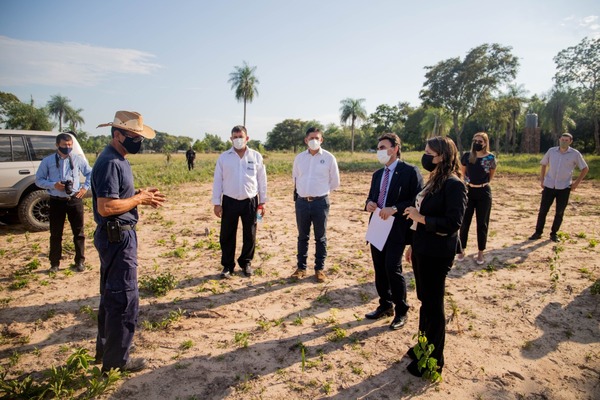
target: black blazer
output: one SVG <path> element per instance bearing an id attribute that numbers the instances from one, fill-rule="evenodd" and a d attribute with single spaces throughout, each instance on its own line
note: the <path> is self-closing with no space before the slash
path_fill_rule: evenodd
<path id="1" fill-rule="evenodd" d="M 467 203 L 467 192 L 465 184 L 455 176 L 446 180 L 442 187 L 435 194 L 427 194 L 421 203 L 420 214 L 425 215 L 426 225 L 419 223 L 416 231 L 413 231 L 413 240 L 412 247 L 415 252 L 441 257 L 453 257 L 462 250 L 459 237 L 457 233 L 461 226 Z"/>
<path id="2" fill-rule="evenodd" d="M 408 229 L 413 221 L 408 220 L 402 215 L 405 208 L 413 205 L 417 194 L 422 190 L 423 184 L 423 179 L 417 167 L 399 160 L 398 163 L 392 175 L 385 205 L 387 207 L 395 206 L 399 210 L 394 216 L 394 222 L 386 243 L 392 243 L 400 245 L 405 244 L 410 244 L 410 239 L 411 235 Z M 369 194 L 365 204 L 365 208 L 369 201 L 377 202 L 379 197 L 381 182 L 385 168 L 381 168 L 373 174 Z"/>

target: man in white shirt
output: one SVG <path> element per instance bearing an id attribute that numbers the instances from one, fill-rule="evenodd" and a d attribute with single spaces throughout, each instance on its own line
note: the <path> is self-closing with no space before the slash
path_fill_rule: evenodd
<path id="1" fill-rule="evenodd" d="M 221 219 L 220 244 L 222 253 L 221 262 L 223 269 L 220 278 L 230 278 L 234 272 L 235 262 L 236 236 L 239 218 L 242 222 L 243 234 L 243 244 L 241 253 L 237 260 L 238 264 L 246 276 L 252 276 L 251 262 L 254 256 L 256 239 L 257 209 L 263 216 L 265 211 L 264 206 L 267 200 L 267 180 L 265 168 L 261 154 L 254 150 L 247 147 L 248 136 L 245 126 L 238 125 L 233 128 L 231 139 L 233 147 L 220 155 L 215 166 L 212 201 L 215 215 Z"/>
<path id="2" fill-rule="evenodd" d="M 338 166 L 335 157 L 327 151 L 320 148 L 323 141 L 322 132 L 318 128 L 312 127 L 307 130 L 304 140 L 308 147 L 307 151 L 302 152 L 296 156 L 293 166 L 293 177 L 297 194 L 295 201 L 296 220 L 298 229 L 297 260 L 297 269 L 290 277 L 298 279 L 306 276 L 308 247 L 311 223 L 313 226 L 316 247 L 315 256 L 315 276 L 318 282 L 323 282 L 327 279 L 323 271 L 327 252 L 326 228 L 329 209 L 329 192 L 339 187 L 340 181 Z"/>
<path id="3" fill-rule="evenodd" d="M 579 151 L 571 147 L 573 140 L 573 136 L 569 133 L 563 133 L 559 140 L 559 146 L 550 148 L 541 160 L 541 172 L 540 183 L 543 190 L 539 212 L 536 226 L 536 230 L 529 240 L 535 240 L 540 239 L 543 231 L 547 214 L 553 202 L 556 198 L 556 206 L 555 215 L 551 229 L 550 238 L 553 242 L 558 242 L 558 237 L 557 233 L 562 223 L 564 212 L 568 203 L 570 192 L 575 190 L 588 172 L 589 168 Z M 572 175 L 575 167 L 580 168 L 580 173 L 575 182 L 572 182 Z"/>

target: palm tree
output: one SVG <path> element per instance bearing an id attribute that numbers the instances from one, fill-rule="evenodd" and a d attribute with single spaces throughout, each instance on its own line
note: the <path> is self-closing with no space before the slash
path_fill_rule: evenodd
<path id="1" fill-rule="evenodd" d="M 576 94 L 572 89 L 567 89 L 556 87 L 552 91 L 543 111 L 544 116 L 546 116 L 550 122 L 551 128 L 550 127 L 551 133 L 554 143 L 556 143 L 561 134 L 566 131 L 567 127 L 576 125 L 570 117 L 574 112 L 578 102 Z"/>
<path id="2" fill-rule="evenodd" d="M 422 139 L 426 140 L 435 136 L 445 136 L 449 132 L 452 127 L 452 116 L 448 113 L 446 109 L 430 107 L 426 109 L 423 119 L 420 124 L 421 128 L 423 128 L 423 132 L 426 136 Z"/>
<path id="3" fill-rule="evenodd" d="M 81 112 L 84 110 L 80 108 L 78 109 L 73 109 L 72 107 L 68 107 L 64 116 L 63 119 L 64 122 L 69 124 L 69 129 L 74 132 L 77 132 L 77 127 L 85 122 L 84 118 L 81 116 Z"/>
<path id="4" fill-rule="evenodd" d="M 235 97 L 239 102 L 243 101 L 244 105 L 244 112 L 243 125 L 246 126 L 246 104 L 252 102 L 254 98 L 254 94 L 258 96 L 258 91 L 256 85 L 260 83 L 258 79 L 255 75 L 256 67 L 250 67 L 245 60 L 242 67 L 235 66 L 234 72 L 229 73 L 230 77 L 228 81 L 231 85 L 231 89 L 235 89 Z"/>
<path id="5" fill-rule="evenodd" d="M 55 95 L 48 101 L 47 106 L 49 113 L 57 119 L 59 124 L 59 132 L 62 132 L 62 125 L 63 119 L 66 114 L 70 108 L 69 104 L 71 99 L 60 95 Z"/>
<path id="6" fill-rule="evenodd" d="M 342 124 L 346 124 L 349 118 L 351 121 L 351 151 L 353 154 L 354 150 L 355 126 L 356 121 L 365 121 L 367 118 L 367 113 L 363 105 L 366 99 L 356 99 L 346 98 L 340 102 L 342 106 L 341 105 L 340 112 L 341 114 L 340 119 Z"/>

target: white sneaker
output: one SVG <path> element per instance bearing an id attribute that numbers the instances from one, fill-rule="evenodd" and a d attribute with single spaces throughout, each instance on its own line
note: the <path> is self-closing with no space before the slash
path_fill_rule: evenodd
<path id="1" fill-rule="evenodd" d="M 464 261 L 465 257 L 465 254 L 463 253 L 458 253 L 456 256 L 456 261 L 460 262 Z"/>

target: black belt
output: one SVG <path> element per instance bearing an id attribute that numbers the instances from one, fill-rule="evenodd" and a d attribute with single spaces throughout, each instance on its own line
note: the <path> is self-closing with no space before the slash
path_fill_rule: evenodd
<path id="1" fill-rule="evenodd" d="M 53 200 L 62 201 L 68 201 L 77 197 L 73 196 L 65 197 L 55 196 L 51 196 L 49 197 Z"/>
<path id="2" fill-rule="evenodd" d="M 120 224 L 120 229 L 123 231 L 135 230 L 135 225 L 125 224 Z M 101 229 L 106 229 L 106 224 L 103 224 L 99 227 L 101 227 Z"/>
<path id="3" fill-rule="evenodd" d="M 327 195 L 323 195 L 325 196 L 312 196 L 304 197 L 298 196 L 298 199 L 304 200 L 308 202 L 311 202 L 317 200 L 323 199 L 327 197 Z"/>

